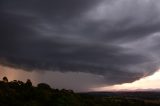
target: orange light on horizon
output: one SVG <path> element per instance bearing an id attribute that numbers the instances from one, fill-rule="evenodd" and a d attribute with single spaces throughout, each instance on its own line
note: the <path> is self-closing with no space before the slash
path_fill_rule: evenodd
<path id="1" fill-rule="evenodd" d="M 46 73 L 42 73 L 39 71 L 25 71 L 21 69 L 16 69 L 8 67 L 2 66 L 0 64 L 0 80 L 5 76 L 10 80 L 8 81 L 16 80 L 20 80 L 25 82 L 27 79 L 31 79 L 32 80 L 34 85 L 35 85 L 40 82 L 42 82 L 42 81 L 47 83 L 52 84 L 59 86 L 60 86 L 58 82 L 57 84 L 55 81 L 58 81 L 60 77 L 62 78 L 60 79 L 65 79 L 70 78 L 69 74 L 55 72 L 49 71 Z M 160 89 L 160 70 L 159 70 L 153 74 L 150 76 L 149 76 L 142 78 L 141 79 L 134 82 L 130 83 L 119 84 L 111 86 L 98 87 L 90 89 L 88 90 L 91 91 L 121 91 L 125 90 L 132 91 L 139 90 L 156 89 Z M 53 77 L 50 75 L 56 75 L 61 76 L 59 77 Z M 65 84 L 65 86 L 69 86 L 67 81 Z M 86 75 L 84 75 L 86 76 L 82 75 L 87 78 L 88 76 Z M 78 75 L 76 74 L 71 74 L 74 75 Z M 97 77 L 95 76 L 94 76 L 92 77 Z M 72 81 L 72 79 L 69 80 Z M 78 78 L 77 81 L 78 83 Z M 54 80 L 54 82 L 53 81 L 51 80 Z M 65 80 L 61 80 L 63 81 Z M 65 75 L 67 76 L 64 76 Z"/>
<path id="2" fill-rule="evenodd" d="M 28 72 L 30 71 L 25 71 L 21 69 L 10 68 L 10 67 L 0 65 L 0 81 L 5 75 L 7 77 L 9 81 L 17 80 L 21 80 L 25 82 L 27 79 L 31 79 L 34 85 L 35 84 L 37 83 L 36 80 L 33 79 L 37 79 L 36 75 L 37 77 L 37 72 L 36 71 L 32 71 Z"/>

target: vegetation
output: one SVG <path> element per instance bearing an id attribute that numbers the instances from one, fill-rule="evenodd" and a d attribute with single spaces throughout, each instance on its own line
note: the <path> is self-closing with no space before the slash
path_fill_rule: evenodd
<path id="1" fill-rule="evenodd" d="M 132 97 L 132 94 L 130 97 L 129 95 L 125 96 L 125 94 L 120 94 L 118 95 L 112 94 L 106 93 L 108 94 L 102 93 L 103 94 L 85 93 L 75 93 L 71 90 L 66 90 L 64 89 L 60 90 L 51 88 L 48 84 L 42 83 L 39 84 L 35 87 L 33 86 L 31 81 L 29 79 L 24 83 L 25 82 L 15 80 L 10 82 L 8 81 L 7 77 L 4 77 L 2 81 L 0 81 L 0 106 L 160 106 L 160 100 L 159 96 L 160 95 L 156 96 L 158 98 L 144 98 L 137 96 Z"/>

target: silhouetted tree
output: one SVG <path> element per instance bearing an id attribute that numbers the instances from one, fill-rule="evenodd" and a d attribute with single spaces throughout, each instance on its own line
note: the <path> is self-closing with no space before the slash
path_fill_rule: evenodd
<path id="1" fill-rule="evenodd" d="M 8 82 L 8 78 L 5 76 L 4 78 L 3 76 L 3 80 L 6 84 Z"/>
<path id="2" fill-rule="evenodd" d="M 51 89 L 51 88 L 48 84 L 44 83 L 40 83 L 36 86 L 39 88 L 46 89 Z"/>
<path id="3" fill-rule="evenodd" d="M 25 84 L 26 86 L 31 87 L 32 87 L 32 83 L 30 79 L 27 79 L 26 83 Z"/>

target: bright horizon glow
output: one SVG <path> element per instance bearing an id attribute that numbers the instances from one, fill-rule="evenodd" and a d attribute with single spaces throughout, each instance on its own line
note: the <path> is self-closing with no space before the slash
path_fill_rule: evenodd
<path id="1" fill-rule="evenodd" d="M 22 70 L 20 69 L 16 69 L 8 67 L 5 67 L 0 65 L 0 77 L 7 76 L 10 81 L 13 80 L 19 80 L 26 81 L 28 78 L 32 80 L 34 85 L 37 85 L 37 83 L 42 82 L 48 83 L 48 84 L 52 85 L 52 84 L 58 87 L 63 87 L 58 84 L 64 82 L 64 80 L 69 80 L 70 84 L 72 81 L 72 79 L 67 79 L 68 74 L 65 74 L 66 76 L 63 75 L 63 73 L 51 72 L 49 70 L 49 74 L 38 71 L 30 71 L 32 72 Z M 128 91 L 145 90 L 160 89 L 160 69 L 150 76 L 145 77 L 131 83 L 117 84 L 117 85 L 101 87 L 92 88 L 87 90 L 88 91 Z M 78 83 L 80 81 L 76 78 L 83 77 L 85 82 L 85 77 L 89 77 L 87 75 L 83 75 L 75 78 L 77 79 L 74 78 L 74 80 L 77 80 Z M 57 81 L 60 79 L 58 78 L 65 79 L 59 82 L 56 83 L 55 81 Z M 65 85 L 65 86 L 69 88 L 71 86 L 66 84 Z M 78 74 L 72 74 L 75 76 Z M 60 76 L 58 77 L 54 76 L 56 75 Z M 51 76 L 49 75 L 53 75 L 54 77 Z M 72 85 L 71 88 L 74 88 Z M 95 77 L 97 76 L 92 76 Z M 53 80 L 53 82 L 51 81 Z M 52 77 L 52 80 L 51 79 Z"/>
<path id="2" fill-rule="evenodd" d="M 90 90 L 97 91 L 126 91 L 126 90 L 130 91 L 143 90 L 147 90 L 160 89 L 160 82 L 159 84 L 160 80 L 160 68 L 159 70 L 150 76 L 145 77 L 140 79 L 140 80 L 135 81 L 131 83 L 118 84 L 116 85 L 103 87 L 95 88 L 94 88 Z"/>

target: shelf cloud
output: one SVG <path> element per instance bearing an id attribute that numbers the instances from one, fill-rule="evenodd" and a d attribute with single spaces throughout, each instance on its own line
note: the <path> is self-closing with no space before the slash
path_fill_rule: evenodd
<path id="1" fill-rule="evenodd" d="M 103 76 L 106 84 L 117 84 L 121 83 L 132 82 L 155 72 L 159 68 L 160 62 L 160 49 L 159 45 L 160 35 L 160 1 L 156 0 L 44 0 L 34 0 L 30 1 L 24 0 L 15 0 L 11 1 L 7 0 L 1 0 L 0 3 L 0 64 L 16 68 L 23 68 L 29 70 L 37 69 L 43 71 L 47 70 L 65 72 L 78 72 L 89 73 Z"/>

